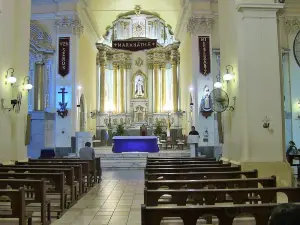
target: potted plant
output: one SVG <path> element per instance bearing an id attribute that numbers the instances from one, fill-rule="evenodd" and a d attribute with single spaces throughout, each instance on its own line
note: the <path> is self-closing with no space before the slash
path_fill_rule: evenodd
<path id="1" fill-rule="evenodd" d="M 118 124 L 116 128 L 115 136 L 124 136 L 125 131 L 124 126 L 123 124 Z"/>
<path id="2" fill-rule="evenodd" d="M 161 123 L 158 121 L 157 120 L 154 131 L 154 135 L 158 137 L 161 137 L 163 131 Z"/>

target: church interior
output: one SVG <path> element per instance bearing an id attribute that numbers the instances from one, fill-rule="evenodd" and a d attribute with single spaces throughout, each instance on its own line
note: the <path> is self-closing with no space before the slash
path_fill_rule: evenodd
<path id="1" fill-rule="evenodd" d="M 249 224 L 272 225 L 273 209 L 284 203 L 295 203 L 284 207 L 300 207 L 300 88 L 300 0 L 4 0 L 0 0 L 0 187 L 0 224 L 41 225 L 106 225 L 213 224 L 228 225 Z M 90 142 L 94 151 L 93 160 L 82 160 L 80 153 Z"/>

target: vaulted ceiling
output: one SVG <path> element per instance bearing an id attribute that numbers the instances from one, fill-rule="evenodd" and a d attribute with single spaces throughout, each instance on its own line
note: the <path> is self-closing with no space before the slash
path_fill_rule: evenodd
<path id="1" fill-rule="evenodd" d="M 100 33 L 103 34 L 105 33 L 105 28 L 110 25 L 111 25 L 118 15 L 120 14 L 134 9 L 135 5 L 140 5 L 142 8 L 142 10 L 159 13 L 162 18 L 166 21 L 166 23 L 171 25 L 174 31 L 176 26 L 180 10 L 180 0 L 88 0 L 88 6 L 100 30 Z"/>

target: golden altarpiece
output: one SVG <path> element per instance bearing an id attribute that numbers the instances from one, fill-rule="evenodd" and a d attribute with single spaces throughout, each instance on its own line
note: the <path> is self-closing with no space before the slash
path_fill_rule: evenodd
<path id="1" fill-rule="evenodd" d="M 147 126 L 148 134 L 152 134 L 153 129 L 158 121 L 166 128 L 167 124 L 171 124 L 171 136 L 177 136 L 181 134 L 181 115 L 179 97 L 179 66 L 180 58 L 178 50 L 180 43 L 175 40 L 171 28 L 158 14 L 141 10 L 140 6 L 136 6 L 135 9 L 126 13 L 119 15 L 112 25 L 108 26 L 102 42 L 96 44 L 99 51 L 97 59 L 97 98 L 97 136 L 103 137 L 106 130 L 109 129 L 113 130 L 119 124 L 124 124 L 127 136 L 133 135 L 138 136 L 142 125 Z"/>

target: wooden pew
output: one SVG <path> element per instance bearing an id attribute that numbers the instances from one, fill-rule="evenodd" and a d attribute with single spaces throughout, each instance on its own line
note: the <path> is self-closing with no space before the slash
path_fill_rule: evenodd
<path id="1" fill-rule="evenodd" d="M 64 168 L 73 168 L 74 170 L 74 182 L 78 182 L 78 186 L 79 190 L 78 191 L 76 183 L 74 186 L 75 190 L 74 192 L 76 201 L 77 200 L 83 195 L 83 187 L 84 185 L 82 173 L 82 169 L 81 165 L 60 165 L 50 164 L 52 165 L 46 164 L 48 165 L 15 165 L 12 167 L 25 168 L 53 168 L 57 169 Z M 9 167 L 11 167 L 11 165 L 6 166 Z"/>
<path id="2" fill-rule="evenodd" d="M 204 161 L 208 162 L 209 161 L 215 162 L 217 160 L 214 158 L 196 157 L 182 157 L 178 158 L 172 157 L 147 157 L 147 162 L 163 162 L 168 161 L 172 162 L 173 161 Z"/>
<path id="3" fill-rule="evenodd" d="M 20 165 L 41 166 L 46 167 L 54 165 L 56 167 L 61 166 L 65 166 L 74 167 L 75 179 L 75 181 L 77 176 L 80 177 L 80 171 L 79 167 L 77 170 L 77 166 L 78 168 L 80 164 L 82 168 L 82 172 L 81 179 L 77 178 L 79 179 L 78 182 L 82 184 L 80 189 L 80 193 L 83 194 L 83 191 L 87 192 L 88 187 L 89 189 L 88 184 L 85 188 L 85 177 L 88 177 L 89 175 L 89 166 L 88 162 L 77 162 L 79 163 L 71 162 L 53 162 L 51 161 L 47 162 L 41 161 L 43 162 L 36 161 L 38 162 L 33 162 L 29 161 L 31 162 L 15 162 L 15 165 Z"/>
<path id="4" fill-rule="evenodd" d="M 268 188 L 252 188 L 230 189 L 197 189 L 175 190 L 150 190 L 144 189 L 144 204 L 148 206 L 156 206 L 160 204 L 175 204 L 179 206 L 184 206 L 188 204 L 207 205 L 213 205 L 217 203 L 229 202 L 233 202 L 233 204 L 244 204 L 248 203 L 252 204 L 261 201 L 261 203 L 277 203 L 277 194 L 282 193 L 286 194 L 289 202 L 300 202 L 300 188 L 293 188 L 285 187 L 281 188 L 275 187 Z M 170 198 L 158 200 L 164 195 L 170 195 Z M 222 197 L 227 196 L 226 199 Z"/>
<path id="5" fill-rule="evenodd" d="M 90 187 L 92 187 L 94 182 L 95 184 L 97 181 L 97 175 L 100 175 L 101 177 L 102 171 L 101 167 L 97 169 L 97 165 L 101 166 L 101 162 L 99 157 L 97 158 L 94 159 L 96 160 L 81 160 L 77 158 L 63 158 L 45 159 L 29 159 L 30 162 L 35 162 L 33 161 L 40 162 L 44 161 L 49 162 L 63 162 L 61 163 L 68 162 L 75 162 L 73 163 L 82 162 L 87 162 L 89 163 L 89 167 L 90 175 L 88 178 L 88 182 Z M 99 177 L 98 182 L 102 179 L 100 178 Z"/>
<path id="6" fill-rule="evenodd" d="M 71 199 L 70 204 L 71 206 L 76 203 L 77 199 L 76 200 L 75 193 L 76 189 L 75 188 L 76 184 L 74 178 L 74 169 L 73 167 L 69 168 L 33 168 L 27 167 L 9 166 L 0 166 L 0 172 L 5 172 L 28 173 L 59 173 L 63 172 L 66 178 L 66 185 L 68 185 L 70 189 L 70 193 Z"/>
<path id="7" fill-rule="evenodd" d="M 4 189 L 0 190 L 0 196 L 3 197 L 7 197 L 10 199 L 11 205 L 11 211 L 9 212 L 0 210 L 0 218 L 15 218 L 19 219 L 19 225 L 24 225 L 29 224 L 27 225 L 32 225 L 32 212 L 26 211 L 25 202 L 25 192 L 24 188 L 20 188 L 19 190 L 12 190 Z M 4 221 L 0 219 L 0 224 L 4 224 L 8 221 Z"/>
<path id="8" fill-rule="evenodd" d="M 179 173 L 198 172 L 213 172 L 232 171 L 241 171 L 241 167 L 239 166 L 236 166 L 232 167 L 187 167 L 163 168 L 159 167 L 149 168 L 146 167 L 144 171 L 146 172 L 144 173 Z"/>
<path id="9" fill-rule="evenodd" d="M 67 192 L 64 185 L 65 185 L 65 178 L 64 173 L 2 173 L 4 172 L 0 173 L 0 179 L 27 179 L 40 180 L 45 179 L 46 181 L 50 181 L 51 185 L 53 185 L 53 189 L 49 190 L 47 187 L 46 191 L 46 195 L 51 201 L 53 204 L 53 198 L 51 198 L 54 194 L 59 196 L 59 205 L 58 207 L 51 205 L 51 211 L 57 213 L 57 218 L 60 218 L 65 211 L 67 207 Z"/>
<path id="10" fill-rule="evenodd" d="M 269 178 L 259 178 L 237 179 L 219 179 L 197 180 L 157 180 L 145 181 L 145 187 L 149 190 L 155 190 L 163 188 L 166 189 L 202 189 L 206 187 L 218 189 L 233 188 L 257 188 L 260 186 L 264 188 L 267 187 L 276 187 L 276 178 L 277 177 L 273 176 Z"/>
<path id="11" fill-rule="evenodd" d="M 227 167 L 231 167 L 231 164 L 206 164 L 200 163 L 197 163 L 193 164 L 176 164 L 162 165 L 158 165 L 148 164 L 147 163 L 146 168 L 177 168 L 194 167 L 224 167 L 222 168 Z"/>
<path id="12" fill-rule="evenodd" d="M 213 215 L 219 218 L 219 225 L 232 225 L 234 218 L 240 215 L 253 215 L 256 221 L 256 225 L 267 225 L 271 214 L 274 208 L 280 204 L 252 204 L 250 205 L 231 205 L 225 206 L 221 205 L 203 206 L 195 206 L 191 207 L 185 206 L 157 206 L 155 207 L 142 205 L 141 209 L 142 219 L 142 225 L 160 225 L 162 219 L 170 218 L 179 217 L 184 221 L 184 225 L 196 225 L 197 221 L 199 217 L 204 217 L 208 215 Z"/>
<path id="13" fill-rule="evenodd" d="M 145 180 L 195 180 L 214 179 L 231 179 L 242 178 L 243 176 L 247 178 L 257 178 L 258 176 L 258 172 L 257 170 L 253 170 L 251 171 L 238 171 L 218 172 L 200 172 L 170 173 L 145 173 Z"/>
<path id="14" fill-rule="evenodd" d="M 185 160 L 183 161 L 161 161 L 157 162 L 153 161 L 149 161 L 145 164 L 148 166 L 149 165 L 154 166 L 159 165 L 164 166 L 162 165 L 170 166 L 192 164 L 208 164 L 221 165 L 224 163 L 221 161 L 206 161 L 188 160 L 190 161 Z M 232 164 L 230 163 L 225 163 L 228 164 Z"/>
<path id="15" fill-rule="evenodd" d="M 6 189 L 8 185 L 10 187 L 13 189 L 18 189 L 24 187 L 27 193 L 25 196 L 25 204 L 27 207 L 28 211 L 37 211 L 35 210 L 36 206 L 32 204 L 35 203 L 39 203 L 39 206 L 41 214 L 41 223 L 42 225 L 46 225 L 51 223 L 51 208 L 50 201 L 47 201 L 46 196 L 46 183 L 44 179 L 40 180 L 19 179 L 15 180 L 9 179 L 0 179 L 0 189 Z M 7 206 L 2 206 L 0 203 L 0 211 L 4 211 L 5 208 L 7 211 L 11 211 L 11 207 L 7 208 Z M 28 192 L 30 192 L 30 195 L 28 195 Z"/>

